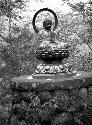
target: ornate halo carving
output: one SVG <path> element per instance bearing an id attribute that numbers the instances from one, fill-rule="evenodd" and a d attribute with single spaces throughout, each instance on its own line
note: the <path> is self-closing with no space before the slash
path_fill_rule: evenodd
<path id="1" fill-rule="evenodd" d="M 53 10 L 47 8 L 43 8 L 43 9 L 38 10 L 35 14 L 33 18 L 32 23 L 34 31 L 38 34 L 39 31 L 36 26 L 35 23 L 36 18 L 38 14 L 44 11 L 48 11 L 48 12 L 52 13 L 55 19 L 55 25 L 53 29 L 54 31 L 56 29 L 58 24 L 58 20 L 57 16 Z"/>

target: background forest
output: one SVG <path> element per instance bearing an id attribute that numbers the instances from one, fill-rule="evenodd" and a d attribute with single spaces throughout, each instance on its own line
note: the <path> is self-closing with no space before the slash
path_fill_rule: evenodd
<path id="1" fill-rule="evenodd" d="M 28 75 L 33 73 L 36 67 L 39 62 L 36 58 L 35 55 L 35 50 L 38 44 L 39 44 L 36 40 L 36 35 L 32 27 L 32 18 L 30 18 L 30 14 L 26 22 L 23 14 L 22 16 L 22 12 L 26 12 L 26 10 L 29 0 L 0 0 L 0 124 L 7 125 L 8 118 L 11 107 L 11 102 L 12 96 L 11 98 L 10 83 L 9 81 L 12 77 L 17 76 L 24 75 Z M 59 40 L 70 43 L 71 47 L 70 52 L 71 53 L 69 58 L 63 62 L 72 67 L 72 70 L 85 71 L 89 72 L 92 71 L 92 1 L 90 0 L 85 3 L 83 2 L 74 3 L 72 4 L 70 0 L 61 0 L 63 3 L 69 5 L 72 10 L 72 12 L 67 14 L 63 14 L 60 10 L 60 12 L 54 12 L 57 14 L 59 23 L 58 27 L 56 30 Z M 37 19 L 37 25 L 40 29 L 42 21 L 42 17 L 44 19 L 46 14 L 42 13 Z M 48 12 L 46 16 L 51 16 Z M 54 20 L 52 16 L 52 20 Z"/>

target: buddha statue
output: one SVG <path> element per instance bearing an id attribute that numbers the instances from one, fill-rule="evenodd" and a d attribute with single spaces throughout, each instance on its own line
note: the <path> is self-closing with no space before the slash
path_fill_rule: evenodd
<path id="1" fill-rule="evenodd" d="M 50 49 L 54 50 L 56 48 L 60 48 L 62 45 L 62 47 L 67 46 L 67 44 L 63 42 L 61 42 L 58 40 L 58 36 L 57 36 L 56 32 L 53 31 L 52 26 L 52 21 L 49 19 L 45 19 L 43 22 L 43 29 L 40 30 L 38 34 L 38 38 L 40 43 L 41 43 L 39 47 L 40 49 L 41 47 L 46 49 Z"/>
<path id="2" fill-rule="evenodd" d="M 41 64 L 38 65 L 35 71 L 35 74 L 54 74 L 63 73 L 67 72 L 67 71 L 66 67 L 62 64 L 62 60 L 66 58 L 68 58 L 69 54 L 69 48 L 68 43 L 65 43 L 59 40 L 56 32 L 55 31 L 55 30 L 57 23 L 55 23 L 55 27 L 54 30 L 52 24 L 53 24 L 51 19 L 46 18 L 43 22 L 43 28 L 41 30 L 37 31 L 35 24 L 35 19 L 39 11 L 34 15 L 36 15 L 33 19 L 33 27 L 37 33 L 38 41 L 40 45 L 38 46 L 36 51 L 37 59 L 42 61 Z M 56 14 L 49 9 L 46 10 L 48 10 L 54 14 L 55 18 L 55 22 L 57 22 L 57 18 Z"/>

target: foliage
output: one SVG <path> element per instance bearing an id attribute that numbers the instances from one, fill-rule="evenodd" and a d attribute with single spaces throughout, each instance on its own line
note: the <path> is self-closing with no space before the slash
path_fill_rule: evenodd
<path id="1" fill-rule="evenodd" d="M 89 1 L 85 3 L 83 2 L 75 3 L 71 3 L 71 1 L 69 0 L 61 0 L 63 1 L 69 5 L 73 11 L 74 12 L 75 12 L 83 16 L 83 20 L 85 24 L 85 26 L 88 28 L 86 30 L 88 34 L 89 35 L 85 36 L 85 32 L 82 36 L 82 39 L 84 39 L 84 41 L 90 48 L 91 50 L 92 48 L 89 46 L 91 46 L 92 36 L 92 2 L 89 0 Z"/>
<path id="2" fill-rule="evenodd" d="M 25 6 L 25 2 L 26 4 L 27 0 L 26 1 L 22 0 L 0 0 L 0 15 L 6 15 L 8 18 L 10 15 L 11 11 L 13 11 L 13 9 L 16 9 L 14 8 L 19 9 L 23 9 Z"/>
<path id="3" fill-rule="evenodd" d="M 9 43 L 11 43 L 11 34 L 12 24 L 14 20 L 18 20 L 17 21 L 23 18 L 22 15 L 18 14 L 22 11 L 25 10 L 26 6 L 27 0 L 26 1 L 24 0 L 0 0 L 0 18 L 1 22 L 0 20 L 1 25 L 1 29 L 4 30 L 5 30 L 8 32 L 7 35 L 8 33 L 7 37 L 5 37 L 4 34 L 3 36 L 1 31 L 0 33 L 0 37 L 4 38 L 2 39 L 4 40 Z M 7 28 L 2 29 L 2 26 L 6 25 L 4 23 L 8 24 L 6 26 Z M 9 38 L 8 41 L 5 40 L 7 39 L 5 38 Z"/>

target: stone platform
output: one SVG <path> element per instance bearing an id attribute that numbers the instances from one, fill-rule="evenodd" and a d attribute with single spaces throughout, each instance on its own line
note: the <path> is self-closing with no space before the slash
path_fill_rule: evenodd
<path id="1" fill-rule="evenodd" d="M 24 76 L 16 77 L 11 80 L 11 86 L 13 94 L 11 117 L 10 115 L 10 121 L 11 125 L 14 123 L 14 119 L 17 123 L 18 121 L 18 125 L 22 124 L 22 123 L 26 125 L 68 125 L 66 124 L 73 125 L 92 125 L 92 72 L 88 73 L 84 72 L 76 72 L 72 74 L 63 74 L 53 75 L 55 74 L 49 75 L 41 75 L 43 74 L 38 75 Z"/>

